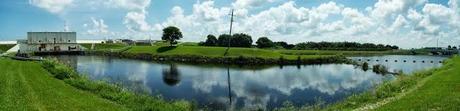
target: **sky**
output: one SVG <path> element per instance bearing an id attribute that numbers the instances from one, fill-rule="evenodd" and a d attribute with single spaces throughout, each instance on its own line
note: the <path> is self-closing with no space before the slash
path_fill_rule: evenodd
<path id="1" fill-rule="evenodd" d="M 29 31 L 76 31 L 78 39 L 116 39 L 123 38 L 140 40 L 141 39 L 161 39 L 162 29 L 168 26 L 176 26 L 182 31 L 184 38 L 180 40 L 196 42 L 205 40 L 208 34 L 218 35 L 229 33 L 231 8 L 235 10 L 235 20 L 233 24 L 233 33 L 243 33 L 250 34 L 254 42 L 260 37 L 267 37 L 275 41 L 285 41 L 289 43 L 297 43 L 309 41 L 330 41 L 334 42 L 343 41 L 397 45 L 403 48 L 415 48 L 431 46 L 436 46 L 438 40 L 440 46 L 455 45 L 460 45 L 460 0 L 322 0 L 0 0 L 0 41 L 24 39 Z"/>

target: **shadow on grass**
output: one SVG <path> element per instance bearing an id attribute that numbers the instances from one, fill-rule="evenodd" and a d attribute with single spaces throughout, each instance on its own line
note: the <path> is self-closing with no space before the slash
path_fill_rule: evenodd
<path id="1" fill-rule="evenodd" d="M 176 48 L 178 47 L 176 46 L 163 46 L 165 47 L 161 47 L 157 49 L 157 52 L 160 53 L 164 52 L 175 49 Z"/>

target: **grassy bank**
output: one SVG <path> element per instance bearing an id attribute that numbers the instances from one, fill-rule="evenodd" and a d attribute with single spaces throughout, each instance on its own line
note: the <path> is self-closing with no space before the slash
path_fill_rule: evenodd
<path id="1" fill-rule="evenodd" d="M 193 109 L 193 105 L 185 101 L 166 101 L 159 97 L 150 96 L 146 94 L 135 94 L 130 91 L 115 85 L 112 85 L 102 81 L 92 81 L 84 77 L 82 77 L 72 69 L 55 61 L 31 62 L 18 61 L 4 58 L 0 58 L 0 66 L 2 69 L 0 81 L 0 97 L 0 110 L 137 110 L 175 110 L 180 111 Z"/>
<path id="2" fill-rule="evenodd" d="M 92 46 L 93 44 L 79 44 L 82 46 L 86 48 L 87 48 L 87 50 L 103 51 L 112 51 L 121 50 L 121 49 L 129 47 L 130 46 L 128 46 L 124 44 L 96 44 L 95 43 L 93 48 Z M 94 49 L 91 49 L 92 48 Z"/>
<path id="3" fill-rule="evenodd" d="M 63 80 L 66 83 L 79 89 L 90 92 L 100 97 L 114 102 L 122 105 L 132 110 L 139 111 L 159 111 L 168 110 L 180 111 L 189 110 L 193 109 L 193 105 L 186 101 L 165 101 L 160 97 L 156 97 L 141 93 L 134 93 L 128 90 L 116 85 L 112 85 L 103 81 L 92 81 L 87 78 L 83 77 L 72 69 L 60 63 L 55 60 L 47 60 L 42 62 L 42 67 L 50 72 L 55 78 Z"/>
<path id="4" fill-rule="evenodd" d="M 294 59 L 298 56 L 312 57 L 320 55 L 382 55 L 389 54 L 406 55 L 413 54 L 408 50 L 400 50 L 378 51 L 345 51 L 323 50 L 295 50 L 273 49 L 246 48 L 238 48 L 234 47 L 229 49 L 229 56 L 239 56 L 252 57 L 275 58 L 279 58 L 280 56 L 284 56 L 288 59 Z M 172 55 L 202 55 L 206 56 L 215 57 L 223 56 L 225 53 L 227 47 L 215 47 L 197 46 L 192 43 L 184 43 L 180 44 L 175 48 L 164 48 L 169 45 L 165 44 L 160 44 L 156 43 L 154 46 L 134 46 L 126 52 L 135 53 L 147 53 L 151 54 Z M 112 49 L 114 50 L 131 47 L 123 44 L 96 44 L 94 51 L 107 51 Z M 83 46 L 87 48 L 91 48 L 91 44 L 83 44 Z"/>
<path id="5" fill-rule="evenodd" d="M 420 71 L 410 75 L 399 75 L 396 80 L 383 83 L 372 90 L 364 93 L 351 96 L 341 102 L 329 106 L 324 110 L 351 110 L 355 109 L 362 110 L 382 110 L 386 111 L 389 110 L 456 110 L 460 109 L 460 90 L 458 90 L 460 86 L 460 57 L 456 56 L 449 60 L 440 68 L 431 69 L 431 70 Z"/>
<path id="6" fill-rule="evenodd" d="M 96 48 L 93 50 L 88 50 L 86 54 L 96 55 L 111 56 L 115 56 L 125 58 L 165 61 L 190 62 L 193 63 L 216 63 L 251 64 L 302 64 L 325 63 L 332 63 L 335 61 L 340 62 L 343 56 L 337 55 L 293 55 L 283 54 L 276 51 L 264 49 L 252 48 L 230 48 L 227 53 L 227 47 L 215 47 L 193 46 L 181 45 L 172 47 L 160 45 L 156 46 L 134 46 L 106 44 L 95 44 L 102 48 Z M 87 45 L 82 45 L 86 47 L 92 47 Z"/>
<path id="7" fill-rule="evenodd" d="M 197 55 L 211 57 L 223 57 L 226 51 L 226 47 L 213 47 L 191 46 L 184 46 L 172 47 L 152 46 L 135 46 L 125 52 L 126 53 L 144 53 L 156 55 Z M 290 55 L 284 54 L 269 50 L 253 48 L 230 48 L 227 55 L 229 57 L 237 57 L 241 56 L 246 57 L 255 57 L 271 59 L 277 59 L 281 57 L 284 57 L 285 59 L 292 60 L 296 60 L 298 56 L 294 55 Z M 300 57 L 304 58 L 312 58 L 319 57 L 319 55 L 307 55 L 303 56 Z"/>
<path id="8" fill-rule="evenodd" d="M 442 69 L 435 71 L 433 75 L 427 78 L 426 79 L 424 84 L 420 86 L 415 90 L 399 99 L 395 101 L 390 102 L 376 109 L 381 111 L 396 110 L 460 110 L 460 57 L 457 56 L 448 62 Z"/>
<path id="9" fill-rule="evenodd" d="M 15 46 L 15 44 L 0 44 L 0 53 L 5 52 L 11 48 Z"/>
<path id="10" fill-rule="evenodd" d="M 40 63 L 36 62 L 26 62 L 13 60 L 4 58 L 0 58 L 0 110 L 96 110 L 126 110 L 125 107 L 116 103 L 99 97 L 91 93 L 77 89 L 67 84 L 63 81 L 56 79 L 49 74 L 46 70 L 41 67 Z"/>

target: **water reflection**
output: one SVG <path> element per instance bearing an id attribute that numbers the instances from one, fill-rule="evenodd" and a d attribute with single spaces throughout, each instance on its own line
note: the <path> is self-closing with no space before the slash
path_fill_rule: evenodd
<path id="1" fill-rule="evenodd" d="M 182 64 L 161 64 L 143 61 L 92 56 L 73 56 L 77 62 L 77 70 L 83 74 L 87 74 L 92 79 L 101 80 L 106 80 L 117 83 L 122 83 L 125 87 L 150 93 L 154 95 L 160 94 L 166 99 L 181 99 L 193 101 L 198 103 L 199 107 L 205 107 L 217 110 L 240 110 L 271 109 L 281 106 L 283 102 L 290 101 L 295 105 L 314 104 L 317 97 L 323 100 L 327 103 L 331 103 L 342 99 L 354 93 L 361 92 L 384 80 L 394 78 L 390 75 L 378 75 L 370 71 L 363 71 L 361 68 L 350 65 L 342 64 L 283 66 L 266 67 L 258 69 L 250 69 L 229 67 L 213 66 L 186 65 Z"/>
<path id="2" fill-rule="evenodd" d="M 162 73 L 163 75 L 163 79 L 164 83 L 170 86 L 175 86 L 179 83 L 180 83 L 181 76 L 179 71 L 177 70 L 177 66 L 174 64 L 170 64 L 169 68 L 163 69 Z"/>

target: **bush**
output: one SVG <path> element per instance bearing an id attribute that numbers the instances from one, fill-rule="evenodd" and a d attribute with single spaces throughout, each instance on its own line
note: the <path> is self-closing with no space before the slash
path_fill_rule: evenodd
<path id="1" fill-rule="evenodd" d="M 241 33 L 239 34 L 234 34 L 233 36 L 227 35 L 229 34 L 224 34 L 220 35 L 217 41 L 218 41 L 218 46 L 225 47 L 227 47 L 229 44 L 229 40 L 230 42 L 230 47 L 251 47 L 253 42 L 251 36 L 250 36 L 246 34 Z"/>
<path id="2" fill-rule="evenodd" d="M 216 37 L 213 35 L 208 35 L 206 41 L 202 44 L 205 46 L 217 46 L 218 45 L 218 41 Z"/>
<path id="3" fill-rule="evenodd" d="M 364 62 L 362 65 L 362 69 L 365 71 L 367 71 L 369 67 L 367 62 Z"/>
<path id="4" fill-rule="evenodd" d="M 72 69 L 62 64 L 61 64 L 56 60 L 47 60 L 42 62 L 42 67 L 50 72 L 55 78 L 63 80 L 65 79 L 76 78 L 78 77 L 78 74 Z"/>
<path id="5" fill-rule="evenodd" d="M 274 47 L 274 43 L 269 39 L 266 37 L 262 37 L 260 38 L 256 41 L 256 43 L 258 48 L 269 48 Z"/>
<path id="6" fill-rule="evenodd" d="M 384 74 L 388 73 L 388 71 L 387 67 L 383 66 L 384 65 L 376 64 L 378 65 L 374 65 L 373 68 L 373 72 L 377 73 L 378 74 Z"/>
<path id="7" fill-rule="evenodd" d="M 236 34 L 232 35 L 231 42 L 231 46 L 234 47 L 251 47 L 252 45 L 252 37 L 250 35 L 242 33 L 238 33 L 240 34 Z"/>

